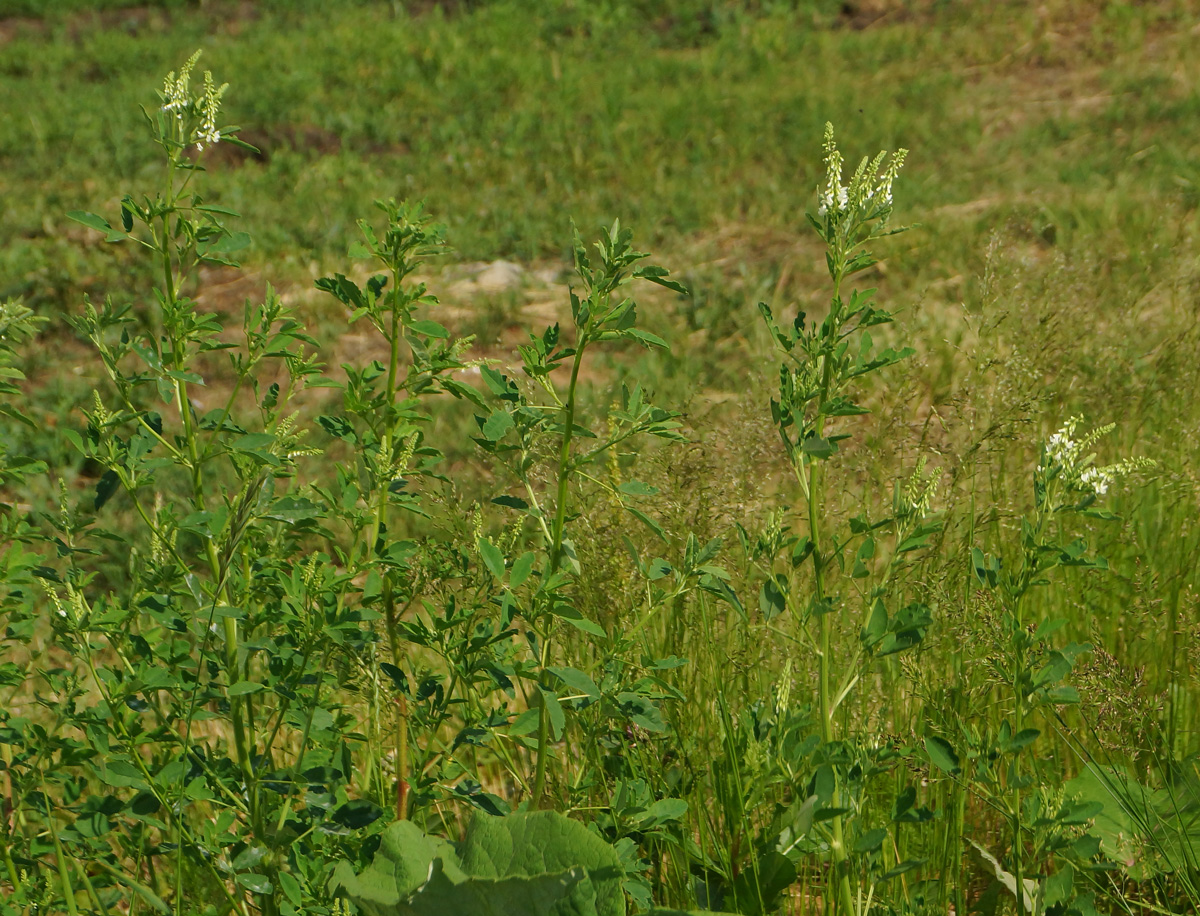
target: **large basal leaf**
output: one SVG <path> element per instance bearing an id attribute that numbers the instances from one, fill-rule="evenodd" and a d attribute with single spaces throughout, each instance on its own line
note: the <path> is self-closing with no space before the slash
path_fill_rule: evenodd
<path id="1" fill-rule="evenodd" d="M 465 840 L 457 851 L 446 841 L 427 836 L 409 821 L 393 823 L 381 836 L 381 845 L 370 865 L 356 876 L 350 862 L 340 862 L 332 879 L 367 916 L 453 916 L 458 913 L 485 916 L 625 916 L 625 901 L 621 885 L 623 874 L 616 850 L 582 825 L 558 813 L 546 811 L 495 817 L 480 813 L 469 823 Z"/>
<path id="2" fill-rule="evenodd" d="M 623 876 L 618 855 L 613 847 L 578 823 L 556 812 L 540 811 L 498 818 L 478 813 L 471 821 L 460 851 L 463 869 L 470 875 L 482 877 L 530 876 L 560 872 L 580 865 L 586 870 L 586 877 L 572 889 L 570 895 L 552 910 L 554 916 L 625 916 L 625 903 L 621 883 Z"/>
<path id="3" fill-rule="evenodd" d="M 586 874 L 582 868 L 569 869 L 559 873 L 530 876 L 512 876 L 496 879 L 474 877 L 458 882 L 452 881 L 441 869 L 441 860 L 435 860 L 428 881 L 414 894 L 395 908 L 379 912 L 377 916 L 504 916 L 553 916 L 565 912 L 561 905 L 577 886 L 586 881 Z"/>
<path id="4" fill-rule="evenodd" d="M 396 913 L 401 902 L 415 893 L 429 880 L 434 861 L 441 860 L 440 870 L 447 879 L 461 881 L 466 877 L 459 866 L 457 856 L 451 844 L 444 840 L 427 836 L 410 821 L 397 821 L 381 835 L 381 844 L 371 864 L 360 874 L 356 875 L 351 864 L 344 861 L 338 864 L 333 876 L 335 884 L 343 888 L 353 901 L 373 916 L 389 916 Z"/>

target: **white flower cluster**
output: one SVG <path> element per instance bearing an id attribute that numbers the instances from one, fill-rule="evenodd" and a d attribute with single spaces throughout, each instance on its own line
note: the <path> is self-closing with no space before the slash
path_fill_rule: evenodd
<path id="1" fill-rule="evenodd" d="M 1114 480 L 1113 474 L 1107 469 L 1103 468 L 1089 467 L 1083 471 L 1080 477 L 1080 482 L 1089 487 L 1098 495 L 1103 495 L 1107 493 L 1108 487 Z"/>
<path id="2" fill-rule="evenodd" d="M 161 110 L 169 112 L 175 112 L 177 119 L 182 120 L 186 110 L 192 103 L 189 87 L 190 79 L 190 74 L 201 54 L 198 49 L 188 60 L 179 72 L 178 77 L 173 70 L 166 75 L 163 92 L 164 102 Z"/>
<path id="3" fill-rule="evenodd" d="M 186 116 L 192 114 L 199 117 L 199 125 L 193 130 L 188 142 L 195 142 L 198 150 L 203 150 L 205 146 L 215 144 L 221 140 L 221 134 L 216 122 L 222 97 L 229 84 L 215 85 L 210 71 L 204 71 L 204 92 L 192 97 L 190 86 L 190 75 L 201 54 L 198 49 L 188 60 L 176 75 L 175 70 L 168 73 L 164 82 L 162 111 L 175 113 L 177 121 L 182 125 Z"/>
<path id="4" fill-rule="evenodd" d="M 221 99 L 229 84 L 222 84 L 219 88 L 215 86 L 210 71 L 205 71 L 204 77 L 205 85 L 204 96 L 198 100 L 198 107 L 202 121 L 195 138 L 197 142 L 197 149 L 202 150 L 205 144 L 216 144 L 222 138 L 216 123 L 216 118 L 219 111 Z"/>
<path id="5" fill-rule="evenodd" d="M 826 123 L 823 144 L 826 181 L 819 193 L 818 215 L 824 216 L 833 211 L 840 214 L 859 209 L 867 209 L 863 217 L 882 216 L 891 209 L 893 198 L 892 190 L 895 179 L 907 156 L 907 150 L 901 149 L 893 154 L 885 169 L 880 173 L 887 155 L 881 151 L 874 160 L 862 159 L 848 185 L 841 184 L 844 160 L 836 145 L 832 123 Z"/>
<path id="6" fill-rule="evenodd" d="M 1045 445 L 1043 462 L 1037 466 L 1037 473 L 1046 477 L 1060 479 L 1070 488 L 1091 492 L 1098 496 L 1105 495 L 1114 482 L 1137 471 L 1154 467 L 1155 461 L 1145 458 L 1129 458 L 1108 466 L 1093 465 L 1095 454 L 1087 452 L 1100 438 L 1115 429 L 1115 424 L 1111 423 L 1096 429 L 1076 439 L 1076 432 L 1083 416 L 1068 418 L 1063 427 L 1049 437 Z"/>

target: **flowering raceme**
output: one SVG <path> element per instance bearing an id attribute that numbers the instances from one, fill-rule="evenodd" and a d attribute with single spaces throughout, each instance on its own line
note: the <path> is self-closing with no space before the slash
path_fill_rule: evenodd
<path id="1" fill-rule="evenodd" d="M 823 144 L 826 180 L 819 192 L 818 215 L 827 216 L 832 212 L 835 216 L 858 210 L 860 219 L 867 220 L 878 217 L 886 217 L 890 212 L 893 200 L 892 190 L 895 179 L 907 156 L 907 149 L 897 149 L 881 174 L 886 152 L 880 152 L 874 160 L 862 159 L 848 185 L 841 184 L 844 160 L 835 142 L 832 124 L 826 123 Z"/>
<path id="2" fill-rule="evenodd" d="M 1156 463 L 1151 459 L 1139 457 L 1128 458 L 1108 466 L 1094 465 L 1095 453 L 1088 451 L 1102 437 L 1115 429 L 1115 424 L 1111 423 L 1076 438 L 1078 428 L 1084 419 L 1081 415 L 1068 419 L 1061 428 L 1048 438 L 1043 449 L 1042 461 L 1037 467 L 1037 473 L 1048 493 L 1053 484 L 1061 486 L 1067 491 L 1095 497 L 1107 494 L 1109 487 L 1119 479 L 1135 472 L 1153 467 Z"/>
<path id="3" fill-rule="evenodd" d="M 202 151 L 206 145 L 213 145 L 221 140 L 222 136 L 216 120 L 220 110 L 221 99 L 229 84 L 216 85 L 210 71 L 204 71 L 204 91 L 193 97 L 190 87 L 190 76 L 202 52 L 198 50 L 191 56 L 177 74 L 173 70 L 166 75 L 161 95 L 163 100 L 162 111 L 175 114 L 179 132 L 177 139 L 183 146 L 194 142 L 198 151 Z"/>

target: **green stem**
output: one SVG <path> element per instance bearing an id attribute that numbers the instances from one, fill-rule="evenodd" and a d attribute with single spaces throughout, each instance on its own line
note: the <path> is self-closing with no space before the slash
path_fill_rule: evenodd
<path id="1" fill-rule="evenodd" d="M 162 216 L 161 255 L 164 288 L 163 292 L 175 371 L 182 371 L 187 358 L 185 341 L 177 334 L 177 290 L 171 253 L 170 215 L 174 212 L 178 196 L 174 188 L 175 158 L 169 160 L 167 183 L 167 205 Z M 182 423 L 190 473 L 193 505 L 198 512 L 205 509 L 202 469 L 198 441 L 186 382 L 176 377 L 175 381 L 177 405 Z M 236 755 L 242 771 L 251 805 L 251 817 L 260 836 L 262 824 L 255 802 L 254 777 L 242 710 L 252 717 L 254 699 L 248 694 L 240 701 L 235 699 L 230 703 Z M 223 624 L 226 670 L 230 688 L 241 679 L 237 659 L 239 641 L 237 620 L 232 617 L 224 617 Z M 206 555 L 214 581 L 219 587 L 218 602 L 229 605 L 222 567 L 212 538 L 205 540 Z M 182 878 L 181 862 L 177 876 L 177 882 Z M 180 822 L 180 845 L 182 849 L 182 826 Z M 177 883 L 177 893 L 183 890 Z"/>
<path id="2" fill-rule="evenodd" d="M 555 519 L 551 531 L 550 556 L 548 566 L 548 578 L 558 570 L 563 554 L 563 535 L 567 511 L 571 465 L 571 445 L 574 425 L 578 376 L 589 329 L 586 325 L 581 329 L 574 356 L 564 411 L 564 425 L 559 454 Z M 549 714 L 543 694 L 540 698 L 536 769 L 532 798 L 534 808 L 540 808 L 544 795 L 549 737 Z M 539 678 L 539 689 L 550 659 L 552 624 L 548 615 L 545 630 L 541 635 L 539 664 L 542 674 Z"/>
<path id="3" fill-rule="evenodd" d="M 830 744 L 835 740 L 834 718 L 835 710 L 831 693 L 833 614 L 825 612 L 826 587 L 825 578 L 827 559 L 824 552 L 821 525 L 824 495 L 824 467 L 810 459 L 801 459 L 808 461 L 806 484 L 809 536 L 812 547 L 815 597 L 819 615 L 818 652 L 819 702 L 823 743 Z M 829 397 L 833 379 L 833 347 L 837 339 L 837 326 L 843 270 L 840 256 L 835 259 L 833 275 L 834 285 L 828 334 L 823 344 L 821 383 L 817 404 L 816 436 L 822 436 L 824 429 L 823 409 Z M 838 908 L 844 916 L 853 916 L 855 908 L 847 864 L 848 856 L 845 844 L 843 819 L 840 815 L 833 818 L 831 824 L 832 839 L 831 846 L 837 885 Z M 835 772 L 835 785 L 832 806 L 840 807 L 840 787 Z"/>

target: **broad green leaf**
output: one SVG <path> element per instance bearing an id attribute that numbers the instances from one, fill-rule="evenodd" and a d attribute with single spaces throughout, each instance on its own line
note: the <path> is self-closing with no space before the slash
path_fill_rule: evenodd
<path id="1" fill-rule="evenodd" d="M 67 213 L 68 218 L 74 221 L 101 232 L 109 233 L 113 231 L 111 226 L 106 219 L 96 214 L 86 211 L 74 210 Z"/>
<path id="2" fill-rule="evenodd" d="M 607 637 L 605 630 L 598 624 L 583 616 L 577 609 L 565 604 L 557 604 L 551 610 L 552 614 L 584 632 L 603 638 Z"/>
<path id="3" fill-rule="evenodd" d="M 660 525 L 644 513 L 629 506 L 624 506 L 627 511 L 644 524 L 662 540 L 667 541 L 665 533 Z"/>
<path id="4" fill-rule="evenodd" d="M 482 433 L 485 438 L 491 441 L 499 441 L 511 430 L 516 426 L 511 414 L 503 410 L 494 410 L 482 426 Z"/>
<path id="5" fill-rule="evenodd" d="M 255 873 L 241 873 L 236 876 L 237 882 L 254 893 L 264 895 L 271 894 L 273 890 L 273 884 L 263 875 Z"/>
<path id="6" fill-rule="evenodd" d="M 942 738 L 934 736 L 930 736 L 925 739 L 925 746 L 931 762 L 937 767 L 947 773 L 954 774 L 960 770 L 959 758 L 950 744 Z"/>
<path id="7" fill-rule="evenodd" d="M 502 552 L 487 537 L 481 537 L 477 544 L 480 555 L 486 567 L 497 580 L 502 580 L 505 573 L 505 559 Z"/>
<path id="8" fill-rule="evenodd" d="M 1015 899 L 1018 893 L 1016 877 L 1005 870 L 999 861 L 984 847 L 972 839 L 966 839 L 972 845 L 987 864 L 991 866 L 996 878 L 1008 891 Z M 1024 908 L 1026 912 L 1033 912 L 1034 904 L 1034 898 L 1038 890 L 1038 882 L 1027 878 L 1022 880 Z"/>
<path id="9" fill-rule="evenodd" d="M 444 339 L 450 336 L 448 330 L 442 325 L 435 321 L 427 319 L 421 319 L 413 322 L 409 325 L 410 329 L 426 336 L 436 339 Z"/>
<path id="10" fill-rule="evenodd" d="M 514 561 L 511 569 L 509 583 L 511 588 L 515 589 L 520 587 L 530 576 L 535 560 L 535 553 L 532 551 L 527 551 Z"/>
<path id="11" fill-rule="evenodd" d="M 621 332 L 623 336 L 636 340 L 644 346 L 648 348 L 657 348 L 669 350 L 669 344 L 661 337 L 651 332 L 636 328 L 630 328 Z"/>
<path id="12" fill-rule="evenodd" d="M 574 691 L 578 692 L 590 697 L 598 698 L 602 695 L 594 681 L 585 673 L 574 668 L 566 667 L 549 667 L 548 670 Z"/>
<path id="13" fill-rule="evenodd" d="M 428 878 L 435 858 L 441 861 L 443 873 L 451 880 L 461 881 L 467 878 L 460 867 L 456 851 L 447 841 L 425 835 L 412 821 L 393 822 L 381 835 L 380 846 L 371 863 L 361 874 L 356 875 L 350 862 L 339 862 L 332 877 L 334 885 L 343 888 L 353 901 L 368 912 L 380 916 L 401 913 L 398 907 L 402 900 L 415 893 Z"/>
<path id="14" fill-rule="evenodd" d="M 611 846 L 580 823 L 556 812 L 540 811 L 498 819 L 477 813 L 469 823 L 466 837 L 460 850 L 463 869 L 470 875 L 482 877 L 530 876 L 557 872 L 579 866 L 586 870 L 587 878 L 572 888 L 570 895 L 551 912 L 557 916 L 625 916 L 625 904 L 621 885 L 623 874 L 617 853 Z"/>
<path id="15" fill-rule="evenodd" d="M 114 470 L 107 470 L 102 476 L 96 486 L 94 502 L 94 510 L 99 511 L 120 488 L 120 477 Z"/>
<path id="16" fill-rule="evenodd" d="M 759 608 L 764 620 L 768 622 L 783 613 L 786 609 L 786 599 L 784 591 L 786 587 L 786 580 L 781 576 L 777 577 L 773 576 L 767 578 L 760 590 L 759 599 Z"/>
<path id="17" fill-rule="evenodd" d="M 566 909 L 574 892 L 588 881 L 586 873 L 582 868 L 572 868 L 558 872 L 528 876 L 518 875 L 494 879 L 473 877 L 457 883 L 450 880 L 441 868 L 441 860 L 434 861 L 429 878 L 421 888 L 394 910 L 378 911 L 380 916 L 498 916 L 569 916 L 576 913 L 587 916 L 596 911 L 577 907 Z M 582 897 L 587 902 L 586 891 Z"/>
<path id="18" fill-rule="evenodd" d="M 299 883 L 294 876 L 286 872 L 280 872 L 278 876 L 280 886 L 288 900 L 295 906 L 300 906 L 302 902 L 302 889 Z"/>
<path id="19" fill-rule="evenodd" d="M 868 831 L 857 840 L 854 846 L 855 853 L 862 854 L 873 852 L 881 848 L 883 843 L 887 838 L 888 834 L 887 830 L 883 828 L 875 828 Z"/>
<path id="20" fill-rule="evenodd" d="M 646 484 L 638 480 L 630 480 L 622 483 L 618 486 L 618 490 L 626 495 L 639 496 L 651 496 L 656 495 L 659 491 L 656 487 Z"/>
<path id="21" fill-rule="evenodd" d="M 775 911 L 780 903 L 780 896 L 798 878 L 795 866 L 787 857 L 776 851 L 770 849 L 751 867 L 745 867 L 733 883 L 731 889 L 737 911 L 748 916 L 764 916 Z"/>
<path id="22" fill-rule="evenodd" d="M 556 741 L 560 738 L 565 727 L 565 714 L 557 695 L 553 690 L 543 687 L 540 690 L 541 701 L 546 709 L 550 726 L 551 737 Z"/>

